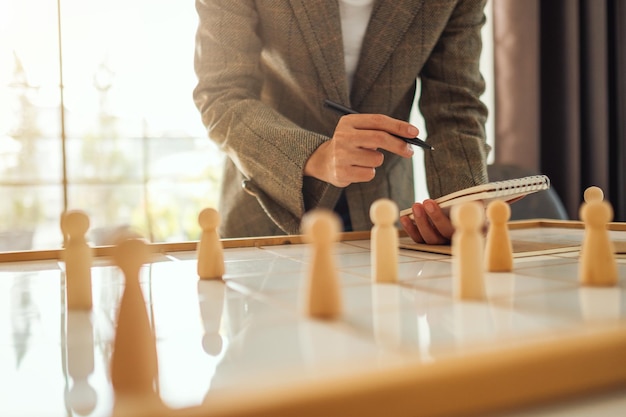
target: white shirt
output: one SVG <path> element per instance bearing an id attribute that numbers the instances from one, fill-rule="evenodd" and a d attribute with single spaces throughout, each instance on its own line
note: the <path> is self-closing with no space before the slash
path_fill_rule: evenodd
<path id="1" fill-rule="evenodd" d="M 339 7 L 340 11 L 346 74 L 348 81 L 349 87 L 351 90 L 353 77 L 357 67 L 363 40 L 372 11 L 374 0 L 339 0 Z"/>

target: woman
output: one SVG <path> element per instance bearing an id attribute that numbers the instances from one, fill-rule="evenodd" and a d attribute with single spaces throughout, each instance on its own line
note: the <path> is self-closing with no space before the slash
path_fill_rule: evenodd
<path id="1" fill-rule="evenodd" d="M 220 210 L 224 219 L 219 229 L 222 237 L 254 236 L 299 233 L 300 221 L 306 211 L 319 207 L 334 209 L 342 216 L 346 230 L 366 230 L 370 228 L 369 207 L 378 198 L 391 198 L 400 208 L 413 207 L 415 222 L 404 216 L 400 222 L 416 242 L 443 243 L 449 239 L 453 230 L 449 220 L 432 200 L 414 204 L 412 149 L 395 135 L 412 138 L 418 130 L 407 122 L 415 97 L 417 78 L 421 78 L 420 110 L 425 119 L 429 143 L 436 150 L 424 152 L 429 195 L 433 198 L 487 181 L 485 130 L 487 111 L 479 99 L 485 87 L 479 69 L 484 0 L 427 1 L 423 0 L 196 0 L 199 22 L 196 41 L 195 69 L 199 80 L 193 96 L 210 136 L 228 156 L 224 170 Z M 340 117 L 323 106 L 325 98 L 349 106 L 361 114 Z"/>

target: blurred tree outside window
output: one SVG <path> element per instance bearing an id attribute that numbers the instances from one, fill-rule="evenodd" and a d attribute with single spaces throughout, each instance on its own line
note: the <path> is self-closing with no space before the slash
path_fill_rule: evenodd
<path id="1" fill-rule="evenodd" d="M 223 155 L 207 136 L 191 96 L 196 81 L 193 66 L 194 38 L 198 20 L 192 3 L 175 0 L 112 0 L 105 2 L 90 0 L 0 0 L 0 194 L 0 251 L 55 248 L 63 244 L 58 222 L 64 209 L 83 209 L 90 215 L 90 240 L 95 244 L 110 244 L 120 230 L 133 229 L 154 242 L 194 240 L 199 238 L 197 215 L 204 206 L 216 207 Z"/>

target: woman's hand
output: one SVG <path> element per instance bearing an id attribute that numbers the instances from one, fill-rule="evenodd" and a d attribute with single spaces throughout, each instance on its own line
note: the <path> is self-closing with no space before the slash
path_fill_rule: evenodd
<path id="1" fill-rule="evenodd" d="M 414 152 L 411 146 L 393 135 L 397 135 L 408 138 L 417 136 L 419 132 L 417 128 L 406 122 L 379 114 L 352 114 L 341 117 L 337 125 L 332 138 L 318 147 L 308 159 L 304 168 L 304 175 L 311 176 L 339 187 L 345 187 L 353 183 L 370 181 L 374 178 L 376 168 L 382 165 L 385 157 L 379 148 L 409 159 Z"/>
<path id="2" fill-rule="evenodd" d="M 407 233 L 416 243 L 437 244 L 445 244 L 450 242 L 454 229 L 450 219 L 441 209 L 436 202 L 430 199 L 426 199 L 423 203 L 414 203 L 412 207 L 413 220 L 408 215 L 400 217 L 400 222 Z"/>

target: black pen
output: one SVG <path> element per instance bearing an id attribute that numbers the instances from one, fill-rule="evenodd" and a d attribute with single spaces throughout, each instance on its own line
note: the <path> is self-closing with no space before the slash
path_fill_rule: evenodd
<path id="1" fill-rule="evenodd" d="M 329 108 L 343 115 L 352 114 L 359 114 L 357 111 L 327 99 L 324 101 L 324 105 Z M 434 148 L 422 140 L 418 138 L 408 138 L 393 134 L 391 135 L 401 139 L 407 143 L 421 147 L 425 149 L 434 150 Z"/>

